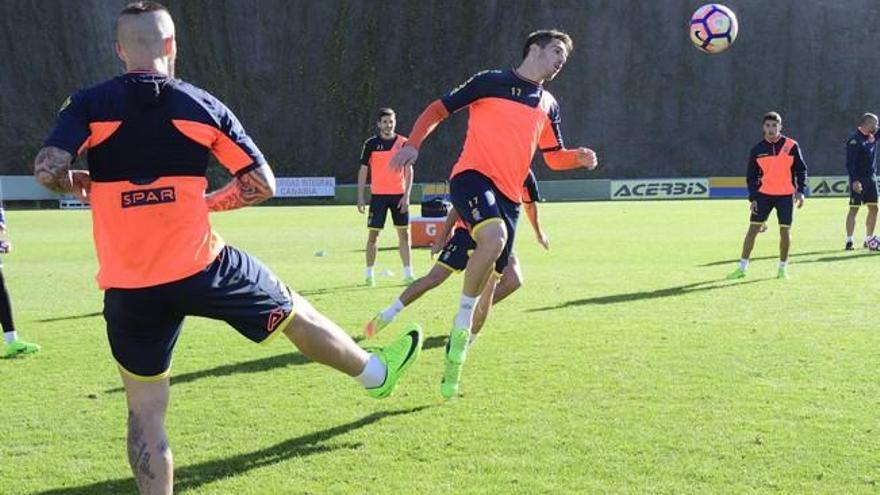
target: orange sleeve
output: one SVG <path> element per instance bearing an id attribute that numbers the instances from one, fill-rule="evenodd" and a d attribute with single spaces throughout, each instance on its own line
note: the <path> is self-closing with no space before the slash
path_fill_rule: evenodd
<path id="1" fill-rule="evenodd" d="M 560 150 L 552 151 L 543 153 L 544 160 L 548 167 L 554 170 L 569 170 L 583 166 L 577 162 L 577 150 L 562 149 Z"/>
<path id="2" fill-rule="evenodd" d="M 444 120 L 448 117 L 449 113 L 443 103 L 438 99 L 431 103 L 422 113 L 416 121 L 410 133 L 409 139 L 405 145 L 419 149 L 424 139 Z"/>

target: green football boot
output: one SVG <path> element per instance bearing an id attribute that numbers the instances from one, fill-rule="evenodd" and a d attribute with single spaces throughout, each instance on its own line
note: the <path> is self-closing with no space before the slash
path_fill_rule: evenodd
<path id="1" fill-rule="evenodd" d="M 447 343 L 445 357 L 445 365 L 443 377 L 441 383 L 441 395 L 446 399 L 450 399 L 454 397 L 458 394 L 460 378 L 463 364 L 466 359 L 470 335 L 470 331 L 466 328 L 458 327 L 452 329 Z"/>
<path id="2" fill-rule="evenodd" d="M 6 344 L 4 348 L 4 358 L 13 358 L 22 355 L 30 354 L 38 352 L 40 350 L 40 346 L 36 344 L 25 342 L 20 340 L 16 340 L 11 343 Z"/>
<path id="3" fill-rule="evenodd" d="M 376 286 L 375 277 L 371 276 L 365 278 L 365 285 L 368 287 L 374 287 Z"/>
<path id="4" fill-rule="evenodd" d="M 367 389 L 367 393 L 372 397 L 381 399 L 390 396 L 400 379 L 418 358 L 424 341 L 421 326 L 413 324 L 407 331 L 388 346 L 379 350 L 374 354 L 386 365 L 386 374 L 385 381 L 378 387 Z"/>
<path id="5" fill-rule="evenodd" d="M 732 272 L 730 273 L 725 277 L 729 280 L 741 279 L 746 277 L 746 271 L 738 267 Z"/>
<path id="6" fill-rule="evenodd" d="M 779 268 L 777 274 L 777 279 L 787 280 L 790 278 L 788 272 L 786 268 Z"/>

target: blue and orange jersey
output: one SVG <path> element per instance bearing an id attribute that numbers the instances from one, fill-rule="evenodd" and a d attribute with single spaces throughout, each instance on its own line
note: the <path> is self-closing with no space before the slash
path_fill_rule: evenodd
<path id="1" fill-rule="evenodd" d="M 405 175 L 404 170 L 394 171 L 389 165 L 390 160 L 406 141 L 406 137 L 395 133 L 394 138 L 386 140 L 377 135 L 366 140 L 363 146 L 360 163 L 370 168 L 370 189 L 372 194 L 404 194 L 406 190 Z"/>
<path id="2" fill-rule="evenodd" d="M 774 196 L 787 196 L 792 195 L 796 192 L 804 194 L 806 190 L 807 169 L 798 143 L 789 137 L 781 136 L 774 144 L 765 139 L 753 147 L 750 154 L 747 170 L 747 184 L 749 192 L 749 200 L 754 201 L 759 193 Z"/>
<path id="3" fill-rule="evenodd" d="M 499 191 L 511 201 L 519 204 L 522 200 L 522 185 L 527 175 L 536 150 L 540 148 L 543 153 L 564 149 L 560 126 L 561 122 L 558 104 L 554 97 L 540 85 L 520 77 L 513 69 L 484 71 L 475 75 L 463 84 L 442 97 L 441 101 L 449 114 L 467 107 L 469 111 L 468 128 L 462 152 L 451 173 L 452 177 L 466 170 L 475 170 L 490 178 Z"/>
<path id="4" fill-rule="evenodd" d="M 851 181 L 872 181 L 876 172 L 876 149 L 877 139 L 880 139 L 880 131 L 873 136 L 869 134 L 864 134 L 860 130 L 856 130 L 847 141 L 846 168 Z"/>
<path id="5" fill-rule="evenodd" d="M 233 113 L 220 101 L 205 91 L 183 81 L 154 73 L 129 73 L 76 93 L 67 100 L 59 113 L 56 125 L 44 144 L 66 150 L 74 156 L 85 152 L 92 182 L 91 195 L 94 240 L 99 264 L 98 283 L 101 288 L 142 288 L 179 280 L 200 271 L 213 262 L 225 243 L 210 227 L 205 196 L 207 186 L 206 173 L 211 153 L 233 174 L 240 175 L 267 163 L 265 159 Z"/>

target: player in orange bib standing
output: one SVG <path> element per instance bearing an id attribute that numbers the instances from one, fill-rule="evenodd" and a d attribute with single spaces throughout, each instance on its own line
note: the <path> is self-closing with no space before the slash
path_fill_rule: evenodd
<path id="1" fill-rule="evenodd" d="M 478 305 L 488 314 L 495 287 L 508 262 L 514 238 L 522 191 L 535 151 L 540 148 L 548 166 L 556 171 L 584 167 L 591 170 L 598 164 L 595 152 L 587 148 L 565 149 L 562 138 L 559 106 L 556 100 L 543 86 L 560 72 L 572 51 L 573 43 L 568 34 L 554 30 L 542 30 L 531 33 L 524 44 L 521 63 L 515 68 L 480 72 L 427 107 L 417 120 L 410 134 L 410 139 L 392 159 L 392 167 L 402 169 L 415 163 L 423 140 L 450 114 L 468 108 L 468 128 L 462 152 L 450 175 L 450 194 L 454 207 L 470 229 L 476 246 L 466 265 L 462 294 L 447 346 L 441 393 L 446 399 L 457 396 L 462 365 L 466 357 L 475 311 Z"/>
<path id="2" fill-rule="evenodd" d="M 405 284 L 413 283 L 414 276 L 411 264 L 411 243 L 409 225 L 409 207 L 410 195 L 413 179 L 412 166 L 394 170 L 388 165 L 393 155 L 406 141 L 406 137 L 395 133 L 396 117 L 394 110 L 390 108 L 379 109 L 376 125 L 379 132 L 365 141 L 360 160 L 361 164 L 358 176 L 358 211 L 364 214 L 366 205 L 364 195 L 367 176 L 371 177 L 370 186 L 371 197 L 368 218 L 368 238 L 366 246 L 366 259 L 365 282 L 369 287 L 375 286 L 375 278 L 374 267 L 377 255 L 377 238 L 384 227 L 389 210 L 398 236 L 398 247 L 403 267 Z"/>
<path id="3" fill-rule="evenodd" d="M 747 169 L 747 181 L 750 205 L 750 225 L 744 240 L 739 266 L 726 277 L 730 279 L 738 279 L 746 276 L 750 256 L 757 235 L 768 218 L 771 211 L 775 209 L 780 230 L 779 263 L 777 278 L 788 279 L 788 259 L 790 247 L 790 231 L 793 220 L 793 211 L 795 201 L 800 209 L 803 205 L 806 188 L 807 170 L 798 143 L 791 138 L 781 134 L 782 126 L 782 116 L 776 112 L 769 112 L 763 116 L 763 129 L 764 139 L 752 148 Z"/>

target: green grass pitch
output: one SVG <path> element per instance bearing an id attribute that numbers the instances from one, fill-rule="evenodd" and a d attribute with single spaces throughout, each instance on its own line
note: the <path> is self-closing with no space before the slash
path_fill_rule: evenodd
<path id="1" fill-rule="evenodd" d="M 251 344 L 220 322 L 188 318 L 175 352 L 168 427 L 175 460 L 177 492 L 198 494 L 375 493 L 877 493 L 880 480 L 880 338 L 875 320 L 880 257 L 862 250 L 843 252 L 844 199 L 809 200 L 795 218 L 790 281 L 775 280 L 778 237 L 775 220 L 759 239 L 747 280 L 730 282 L 723 278 L 736 264 L 749 213 L 746 201 L 716 201 L 541 204 L 541 215 L 553 249 L 543 253 L 523 220 L 516 245 L 525 269 L 525 288 L 497 307 L 468 358 L 462 384 L 464 397 L 444 404 L 439 395 L 443 345 L 462 284 L 458 276 L 407 309 L 377 341 L 386 342 L 409 322 L 421 322 L 427 334 L 426 350 L 390 400 L 370 400 L 352 379 L 308 361 L 284 338 L 264 347 Z M 27 358 L 0 361 L 0 494 L 94 494 L 134 492 L 125 456 L 125 404 L 104 332 L 87 211 L 12 211 L 8 216 L 15 252 L 3 259 L 20 335 L 44 346 L 41 353 Z M 365 219 L 352 207 L 257 208 L 213 215 L 214 226 L 228 242 L 255 255 L 356 337 L 366 321 L 399 294 L 401 270 L 390 228 L 382 235 L 378 266 L 396 272 L 373 289 L 362 287 Z M 414 267 L 423 274 L 429 266 L 427 250 L 416 250 Z"/>

